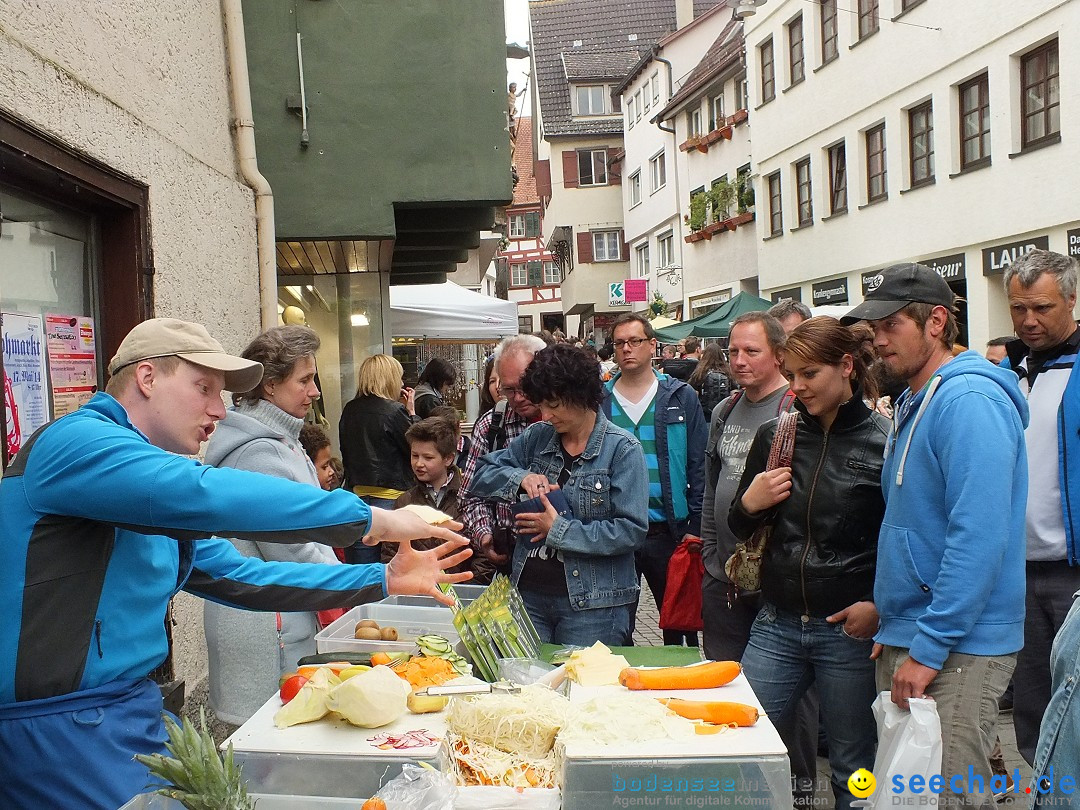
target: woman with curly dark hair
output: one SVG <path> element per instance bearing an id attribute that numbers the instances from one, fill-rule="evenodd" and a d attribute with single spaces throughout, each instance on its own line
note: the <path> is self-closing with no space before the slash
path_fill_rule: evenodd
<path id="1" fill-rule="evenodd" d="M 543 642 L 588 646 L 599 640 L 608 645 L 628 644 L 631 614 L 639 591 L 633 551 L 643 544 L 648 526 L 648 476 L 643 452 L 636 438 L 611 423 L 600 409 L 603 393 L 595 362 L 579 349 L 563 343 L 538 351 L 521 380 L 522 393 L 540 408 L 542 421 L 532 425 L 506 449 L 481 458 L 470 488 L 474 495 L 508 501 L 539 497 L 545 510 L 516 515 L 517 542 L 513 554 L 511 574 Z M 546 496 L 559 488 L 569 504 L 569 514 L 559 514 Z"/>

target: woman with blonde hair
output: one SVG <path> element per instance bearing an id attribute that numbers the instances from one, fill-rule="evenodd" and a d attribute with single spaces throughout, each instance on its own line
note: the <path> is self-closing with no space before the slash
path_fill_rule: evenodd
<path id="1" fill-rule="evenodd" d="M 789 747 L 795 743 L 796 708 L 810 684 L 816 684 L 822 707 L 837 808 L 849 808 L 854 798 L 847 787 L 850 774 L 874 760 L 877 730 L 871 708 L 876 695 L 874 662 L 870 657 L 879 618 L 873 600 L 878 535 L 885 510 L 880 478 L 889 423 L 863 401 L 863 384 L 867 377 L 866 348 L 859 336 L 833 318 L 815 317 L 800 324 L 788 335 L 783 354 L 783 370 L 796 397 L 794 446 L 790 466 L 767 470 L 767 461 L 780 420 L 767 421 L 758 431 L 749 450 L 740 485 L 729 513 L 728 525 L 739 540 L 748 540 L 760 526 L 772 525 L 761 564 L 762 607 L 755 620 L 742 661 L 743 669 L 760 702 Z M 812 794 L 797 796 L 796 806 L 802 806 Z"/>
<path id="2" fill-rule="evenodd" d="M 413 391 L 403 387 L 403 368 L 391 355 L 379 354 L 364 359 L 358 375 L 358 389 L 356 397 L 345 405 L 339 423 L 339 434 L 346 485 L 369 506 L 392 510 L 394 501 L 413 485 L 409 445 L 405 437 L 406 430 L 416 421 Z M 345 550 L 346 563 L 379 562 L 380 554 L 378 547 L 364 546 L 360 541 Z"/>

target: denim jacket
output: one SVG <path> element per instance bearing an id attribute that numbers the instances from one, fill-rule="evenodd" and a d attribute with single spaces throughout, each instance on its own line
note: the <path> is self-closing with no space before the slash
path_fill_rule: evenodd
<path id="1" fill-rule="evenodd" d="M 558 551 L 564 565 L 571 608 L 578 610 L 633 604 L 639 591 L 633 551 L 643 545 L 648 525 L 648 474 L 640 442 L 598 412 L 595 427 L 563 490 L 573 514 L 570 518 L 558 516 L 544 542 Z M 473 495 L 513 502 L 520 493 L 521 482 L 529 473 L 538 473 L 556 483 L 564 463 L 564 453 L 559 434 L 546 421 L 533 424 L 507 448 L 482 457 L 469 487 Z M 517 542 L 510 571 L 513 584 L 518 584 L 531 543 Z"/>
<path id="2" fill-rule="evenodd" d="M 1054 641 L 1051 654 L 1052 696 L 1043 717 L 1040 735 L 1033 768 L 1031 807 L 1037 807 L 1039 776 L 1048 775 L 1048 768 L 1053 768 L 1053 789 L 1058 791 L 1062 776 L 1074 776 L 1080 759 L 1080 658 L 1077 652 L 1080 647 L 1080 591 L 1075 595 L 1073 605 Z M 1059 800 L 1065 794 L 1054 794 Z"/>

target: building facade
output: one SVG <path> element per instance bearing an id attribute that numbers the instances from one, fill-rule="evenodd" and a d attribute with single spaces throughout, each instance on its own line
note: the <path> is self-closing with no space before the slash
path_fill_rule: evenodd
<path id="1" fill-rule="evenodd" d="M 532 118 L 527 116 L 518 119 L 515 133 L 517 146 L 514 152 L 513 164 L 517 178 L 514 188 L 512 204 L 506 208 L 506 231 L 504 245 L 497 254 L 502 282 L 507 290 L 506 297 L 518 303 L 519 331 L 524 334 L 543 329 L 553 332 L 558 329 L 565 334 L 566 326 L 560 293 L 562 278 L 561 271 L 552 254 L 546 247 L 542 236 L 544 212 L 536 186 L 535 161 L 532 149 Z"/>
<path id="2" fill-rule="evenodd" d="M 616 316 L 631 307 L 615 293 L 631 274 L 630 251 L 623 226 L 623 118 L 620 95 L 614 93 L 623 80 L 661 38 L 676 29 L 676 9 L 687 22 L 713 4 L 696 5 L 686 0 L 636 0 L 630 3 L 613 0 L 554 0 L 530 5 L 530 36 L 533 64 L 533 121 L 537 166 L 537 188 L 544 206 L 544 239 L 563 275 L 562 301 L 569 333 L 593 334 L 598 343 Z"/>
<path id="3" fill-rule="evenodd" d="M 794 296 L 811 305 L 858 303 L 879 280 L 879 270 L 896 262 L 917 260 L 936 268 L 961 298 L 962 342 L 979 349 L 992 337 L 1012 331 L 1000 275 L 1006 266 L 1031 248 L 1080 253 L 1080 213 L 1072 199 L 1080 174 L 1068 145 L 1080 131 L 1080 109 L 1068 81 L 1079 69 L 1080 5 L 1074 0 L 1035 0 L 1020 4 L 999 0 L 985 0 L 976 16 L 966 5 L 936 0 L 857 0 L 851 14 L 831 0 L 811 5 L 797 0 L 767 0 L 746 23 L 759 241 L 758 258 L 761 293 L 775 300 Z"/>

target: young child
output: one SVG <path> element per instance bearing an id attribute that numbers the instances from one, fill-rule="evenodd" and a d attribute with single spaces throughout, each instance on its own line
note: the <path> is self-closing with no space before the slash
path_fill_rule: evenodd
<path id="1" fill-rule="evenodd" d="M 322 489 L 327 491 L 339 488 L 341 481 L 335 469 L 330 442 L 322 428 L 315 425 L 303 425 L 298 439 L 314 465 Z"/>
<path id="2" fill-rule="evenodd" d="M 410 446 L 412 471 L 418 483 L 395 500 L 394 509 L 413 504 L 430 506 L 457 520 L 460 514 L 459 497 L 461 474 L 455 465 L 457 437 L 455 429 L 445 418 L 432 416 L 412 425 L 405 434 Z M 397 552 L 398 545 L 387 543 L 382 546 L 382 562 L 389 562 Z M 413 547 L 419 549 L 431 548 L 439 544 L 438 539 L 413 541 Z M 454 568 L 455 572 L 469 570 L 469 561 L 465 562 Z"/>

